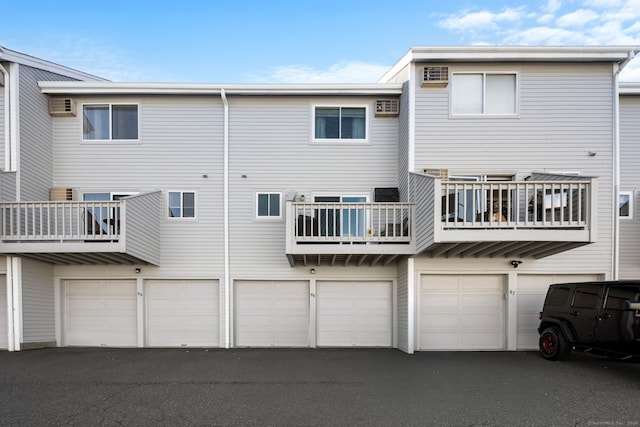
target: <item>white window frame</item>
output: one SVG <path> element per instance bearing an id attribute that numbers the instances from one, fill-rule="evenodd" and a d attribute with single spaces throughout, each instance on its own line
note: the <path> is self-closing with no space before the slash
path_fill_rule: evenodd
<path id="1" fill-rule="evenodd" d="M 451 72 L 451 81 L 449 95 L 450 117 L 457 118 L 519 118 L 520 84 L 519 73 L 516 71 L 484 71 L 457 71 Z M 486 87 L 487 75 L 511 75 L 515 77 L 514 98 L 514 113 L 494 114 L 485 113 L 486 109 L 486 102 L 487 98 Z M 482 113 L 456 113 L 454 106 L 454 98 L 455 76 L 458 75 L 467 75 L 469 74 L 478 74 L 482 75 L 483 84 L 482 93 Z"/>
<path id="2" fill-rule="evenodd" d="M 618 215 L 620 219 L 624 219 L 625 220 L 629 219 L 633 219 L 634 211 L 633 213 L 634 201 L 634 192 L 632 191 L 621 191 L 619 192 L 618 203 Z M 620 198 L 623 196 L 628 196 L 629 200 L 628 205 L 628 211 L 629 211 L 628 215 L 624 216 L 620 214 Z"/>
<path id="3" fill-rule="evenodd" d="M 99 143 L 109 142 L 110 143 L 132 143 L 141 141 L 141 108 L 139 102 L 131 102 L 123 101 L 121 102 L 89 102 L 81 104 L 81 114 L 79 114 L 81 139 L 84 144 Z M 84 111 L 85 107 L 90 107 L 92 106 L 107 106 L 109 110 L 109 122 L 108 126 L 109 134 L 109 139 L 85 139 L 84 130 Z M 137 139 L 113 139 L 113 106 L 136 106 L 137 112 Z"/>
<path id="4" fill-rule="evenodd" d="M 336 144 L 340 145 L 355 144 L 361 145 L 369 143 L 370 127 L 371 120 L 370 113 L 371 109 L 368 104 L 360 103 L 351 104 L 347 103 L 320 103 L 318 104 L 311 104 L 311 133 L 310 138 L 313 143 L 322 144 Z M 341 110 L 344 108 L 363 108 L 365 111 L 365 138 L 316 138 L 316 108 L 338 108 Z"/>
<path id="5" fill-rule="evenodd" d="M 198 205 L 198 201 L 197 192 L 192 190 L 168 190 L 166 193 L 166 218 L 172 221 L 176 220 L 181 221 L 192 221 L 197 219 Z M 180 193 L 180 208 L 181 216 L 177 217 L 170 216 L 170 193 Z M 184 217 L 184 193 L 189 193 L 193 194 L 194 200 L 194 217 Z"/>
<path id="6" fill-rule="evenodd" d="M 275 191 L 257 191 L 255 194 L 255 218 L 261 220 L 281 220 L 283 217 L 283 193 Z M 261 195 L 265 195 L 269 196 L 274 195 L 278 195 L 278 209 L 279 215 L 259 215 L 259 198 Z M 270 211 L 270 209 L 267 210 Z"/>

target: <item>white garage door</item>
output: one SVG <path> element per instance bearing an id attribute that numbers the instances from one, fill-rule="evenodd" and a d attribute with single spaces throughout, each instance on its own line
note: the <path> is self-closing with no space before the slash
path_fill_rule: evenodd
<path id="1" fill-rule="evenodd" d="M 219 326 L 219 289 L 217 281 L 179 280 L 150 280 L 146 282 L 147 345 L 154 347 L 170 347 L 181 346 L 212 347 L 219 346 L 220 331 Z"/>
<path id="2" fill-rule="evenodd" d="M 539 335 L 537 330 L 539 323 L 538 315 L 542 308 L 549 284 L 558 283 L 588 281 L 599 280 L 599 275 L 518 275 L 517 298 L 517 349 L 522 350 L 530 350 L 538 348 L 538 341 Z"/>
<path id="3" fill-rule="evenodd" d="M 371 347 L 390 347 L 392 343 L 392 282 L 386 281 L 355 281 L 351 282 L 337 281 L 318 281 L 317 286 L 317 346 L 346 347 L 358 346 Z"/>
<path id="4" fill-rule="evenodd" d="M 505 348 L 505 305 L 504 301 L 505 277 L 501 275 L 423 275 L 421 279 L 419 322 L 419 350 L 501 350 Z"/>
<path id="5" fill-rule="evenodd" d="M 8 349 L 8 329 L 7 310 L 6 275 L 0 275 L 0 349 Z"/>
<path id="6" fill-rule="evenodd" d="M 235 312 L 235 347 L 309 347 L 309 283 L 305 281 L 235 281 L 234 286 Z"/>
<path id="7" fill-rule="evenodd" d="M 137 292 L 135 280 L 67 280 L 65 284 L 65 316 L 64 321 L 65 329 L 64 344 L 71 346 L 98 346 L 131 347 L 137 346 Z"/>

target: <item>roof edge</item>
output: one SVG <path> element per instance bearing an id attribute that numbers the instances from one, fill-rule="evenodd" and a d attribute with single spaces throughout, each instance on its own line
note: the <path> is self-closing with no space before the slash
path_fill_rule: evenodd
<path id="1" fill-rule="evenodd" d="M 619 83 L 619 94 L 622 95 L 640 95 L 640 82 L 623 82 Z"/>

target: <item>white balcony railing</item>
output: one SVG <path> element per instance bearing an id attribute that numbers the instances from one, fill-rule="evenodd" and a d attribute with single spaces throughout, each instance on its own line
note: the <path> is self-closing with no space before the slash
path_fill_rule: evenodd
<path id="1" fill-rule="evenodd" d="M 68 202 L 24 202 L 0 203 L 0 237 L 3 242 L 74 241 L 115 241 L 120 238 L 121 228 L 121 202 L 115 201 L 93 202 Z"/>
<path id="2" fill-rule="evenodd" d="M 413 221 L 413 205 L 405 203 L 304 203 L 294 202 L 288 204 L 288 229 L 292 230 L 295 243 L 354 243 L 367 242 L 390 243 L 410 243 L 412 239 Z"/>
<path id="3" fill-rule="evenodd" d="M 592 190 L 592 182 L 583 181 L 556 181 L 534 182 L 530 181 L 516 182 L 442 182 L 441 211 L 442 229 L 499 229 L 503 228 L 514 229 L 586 229 L 590 226 Z"/>

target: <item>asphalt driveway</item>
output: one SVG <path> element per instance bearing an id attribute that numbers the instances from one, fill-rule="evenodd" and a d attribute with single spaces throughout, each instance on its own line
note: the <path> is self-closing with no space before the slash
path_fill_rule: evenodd
<path id="1" fill-rule="evenodd" d="M 578 355 L 565 362 L 547 362 L 533 352 L 426 352 L 408 355 L 396 350 L 366 349 L 351 350 L 269 349 L 262 350 L 148 349 L 44 349 L 16 353 L 0 352 L 0 426 L 94 425 L 185 426 L 383 426 L 406 425 L 468 426 L 479 425 L 640 426 L 640 364 L 624 363 Z"/>

